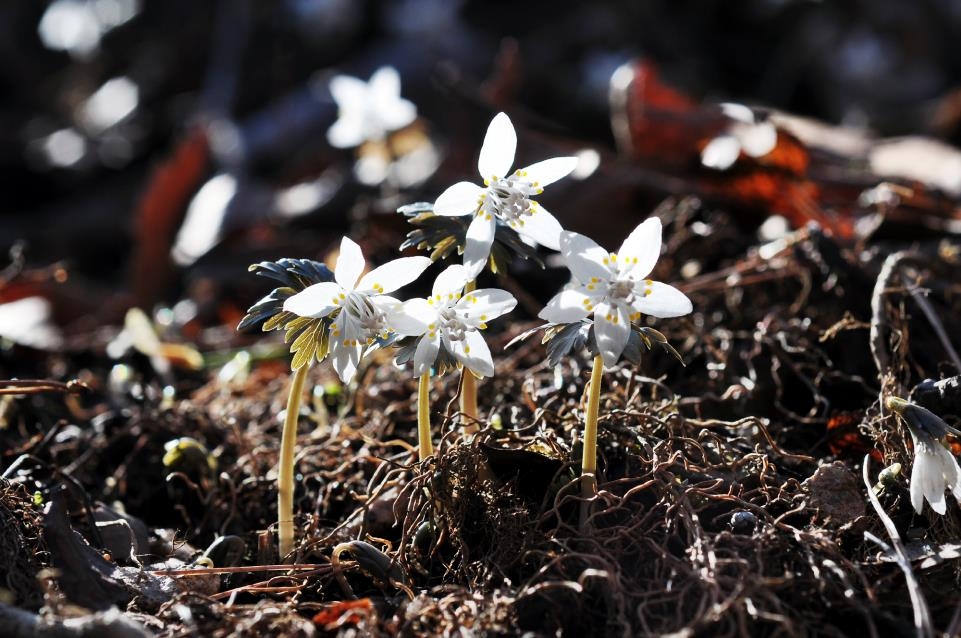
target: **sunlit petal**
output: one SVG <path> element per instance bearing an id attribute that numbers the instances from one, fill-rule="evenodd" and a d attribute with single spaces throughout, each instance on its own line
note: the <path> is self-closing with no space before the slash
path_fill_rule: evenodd
<path id="1" fill-rule="evenodd" d="M 502 178 L 506 177 L 513 163 L 517 142 L 515 130 L 508 116 L 504 113 L 498 113 L 492 120 L 485 137 L 478 161 L 478 168 L 483 179 Z"/>
<path id="2" fill-rule="evenodd" d="M 924 494 L 922 488 L 921 473 L 919 469 L 920 464 L 918 460 L 922 457 L 917 453 L 917 442 L 915 442 L 915 447 L 916 451 L 915 462 L 910 480 L 910 498 L 912 505 L 916 512 L 920 514 L 923 510 Z"/>
<path id="3" fill-rule="evenodd" d="M 331 146 L 338 148 L 352 148 L 361 145 L 365 140 L 365 130 L 363 121 L 358 117 L 345 114 L 338 119 L 327 131 L 327 139 Z"/>
<path id="4" fill-rule="evenodd" d="M 413 371 L 416 376 L 428 373 L 435 362 L 439 350 L 440 338 L 436 332 L 425 334 L 419 342 L 415 351 L 413 362 Z"/>
<path id="5" fill-rule="evenodd" d="M 450 266 L 440 273 L 433 284 L 431 296 L 440 296 L 445 297 L 452 293 L 460 293 L 463 289 L 469 280 L 467 271 L 462 264 L 455 264 Z"/>
<path id="6" fill-rule="evenodd" d="M 357 78 L 343 75 L 337 75 L 330 79 L 329 87 L 332 95 L 340 110 L 354 112 L 363 111 L 367 97 L 367 83 Z"/>
<path id="7" fill-rule="evenodd" d="M 722 103 L 720 106 L 723 113 L 728 117 L 742 123 L 753 124 L 755 121 L 755 114 L 751 108 L 742 104 L 734 103 Z"/>
<path id="8" fill-rule="evenodd" d="M 559 247 L 564 260 L 574 277 L 580 282 L 585 284 L 591 282 L 592 278 L 597 278 L 603 281 L 612 280 L 613 274 L 609 253 L 589 238 L 583 235 L 565 230 L 560 236 Z"/>
<path id="9" fill-rule="evenodd" d="M 509 292 L 499 289 L 490 288 L 477 290 L 467 294 L 455 305 L 455 309 L 466 324 L 473 327 L 478 327 L 493 319 L 509 312 L 517 305 L 517 300 Z"/>
<path id="10" fill-rule="evenodd" d="M 736 133 L 741 145 L 742 150 L 748 155 L 752 157 L 760 157 L 766 155 L 774 149 L 777 143 L 777 130 L 773 123 L 766 121 L 753 125 L 748 125 L 740 126 L 736 129 Z"/>
<path id="11" fill-rule="evenodd" d="M 554 296 L 539 313 L 538 317 L 555 324 L 562 324 L 571 323 L 582 320 L 591 312 L 593 308 L 587 295 L 576 289 L 566 289 Z"/>
<path id="12" fill-rule="evenodd" d="M 661 221 L 657 218 L 653 217 L 646 220 L 635 228 L 622 244 L 618 252 L 618 266 L 622 275 L 630 276 L 639 279 L 646 277 L 653 269 L 660 254 L 662 231 Z"/>
<path id="13" fill-rule="evenodd" d="M 332 282 L 322 282 L 308 287 L 302 291 L 286 299 L 283 305 L 283 310 L 305 317 L 323 318 L 327 316 L 334 310 L 340 306 L 343 289 L 339 284 Z"/>
<path id="14" fill-rule="evenodd" d="M 353 378 L 362 355 L 366 336 L 357 324 L 351 320 L 348 313 L 344 310 L 336 319 L 332 328 L 330 339 L 331 362 L 334 369 L 343 383 L 348 383 Z"/>
<path id="15" fill-rule="evenodd" d="M 691 313 L 693 308 L 690 299 L 680 291 L 672 286 L 656 281 L 651 282 L 640 280 L 635 290 L 635 299 L 633 305 L 636 310 L 648 315 L 661 318 L 666 318 L 682 316 Z"/>
<path id="16" fill-rule="evenodd" d="M 531 165 L 521 170 L 522 177 L 529 181 L 532 185 L 542 188 L 555 182 L 567 176 L 578 166 L 579 160 L 577 157 L 558 157 L 541 161 Z"/>
<path id="17" fill-rule="evenodd" d="M 486 377 L 494 376 L 494 367 L 490 351 L 482 335 L 476 331 L 467 331 L 464 340 L 450 341 L 451 351 L 457 360 L 466 367 L 480 375 Z"/>
<path id="18" fill-rule="evenodd" d="M 417 116 L 417 110 L 415 104 L 405 99 L 399 98 L 391 101 L 378 111 L 379 120 L 386 131 L 395 131 L 405 127 L 414 121 Z"/>
<path id="19" fill-rule="evenodd" d="M 433 213 L 442 216 L 461 216 L 475 212 L 479 207 L 480 203 L 479 199 L 483 191 L 483 187 L 464 181 L 455 184 L 446 189 L 434 202 Z"/>
<path id="20" fill-rule="evenodd" d="M 392 100 L 400 95 L 401 87 L 400 76 L 396 69 L 390 66 L 386 66 L 378 68 L 371 77 L 368 83 L 368 89 L 370 93 L 370 98 L 377 101 L 387 101 Z"/>
<path id="21" fill-rule="evenodd" d="M 418 336 L 426 333 L 430 324 L 437 321 L 437 311 L 429 305 L 426 299 L 416 298 L 403 303 L 400 308 L 388 314 L 388 323 L 392 330 L 403 336 Z"/>
<path id="22" fill-rule="evenodd" d="M 741 145 L 737 138 L 731 135 L 724 134 L 717 137 L 710 141 L 703 149 L 701 155 L 701 161 L 704 166 L 718 170 L 725 170 L 731 167 L 737 159 L 741 150 Z"/>
<path id="23" fill-rule="evenodd" d="M 623 352 L 630 335 L 630 321 L 627 311 L 619 304 L 612 305 L 605 302 L 597 304 L 594 314 L 594 323 L 595 337 L 598 349 L 603 359 L 605 366 L 611 366 L 615 365 Z"/>
<path id="24" fill-rule="evenodd" d="M 358 283 L 356 289 L 362 291 L 378 294 L 389 293 L 416 280 L 432 263 L 428 257 L 416 256 L 396 259 L 374 269 L 362 277 Z"/>
<path id="25" fill-rule="evenodd" d="M 469 279 L 475 279 L 485 267 L 489 258 L 496 227 L 496 222 L 490 215 L 478 214 L 471 223 L 467 230 L 464 254 L 464 265 Z"/>
<path id="26" fill-rule="evenodd" d="M 523 216 L 518 224 L 512 226 L 517 232 L 552 250 L 559 250 L 560 235 L 563 231 L 563 227 L 553 215 L 538 204 L 533 203 L 530 210 L 530 215 Z"/>
<path id="27" fill-rule="evenodd" d="M 345 235 L 342 239 L 339 253 L 336 261 L 334 273 L 336 282 L 342 286 L 345 290 L 353 290 L 357 281 L 364 269 L 365 265 L 365 261 L 360 246 Z"/>

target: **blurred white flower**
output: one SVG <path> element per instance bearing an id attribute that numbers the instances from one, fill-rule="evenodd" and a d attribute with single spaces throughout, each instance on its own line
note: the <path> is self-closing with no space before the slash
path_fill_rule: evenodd
<path id="1" fill-rule="evenodd" d="M 759 118 L 752 109 L 743 105 L 723 102 L 720 106 L 724 114 L 731 119 L 727 131 L 712 140 L 702 149 L 701 160 L 704 166 L 718 170 L 725 170 L 731 167 L 742 152 L 751 157 L 762 157 L 773 150 L 777 142 L 777 130 L 774 124 L 768 120 Z"/>
<path id="2" fill-rule="evenodd" d="M 624 241 L 617 253 L 609 253 L 589 238 L 574 232 L 564 231 L 560 239 L 561 256 L 574 277 L 573 284 L 552 298 L 538 316 L 554 324 L 566 324 L 580 321 L 593 313 L 595 337 L 598 349 L 606 366 L 613 366 L 621 356 L 630 336 L 631 324 L 645 314 L 663 318 L 682 316 L 692 311 L 692 304 L 684 294 L 672 286 L 646 278 L 655 265 L 660 253 L 662 228 L 659 218 L 650 218 L 638 226 Z"/>
<path id="3" fill-rule="evenodd" d="M 480 376 L 493 376 L 494 368 L 490 351 L 481 333 L 487 326 L 487 322 L 511 311 L 518 301 L 509 293 L 499 289 L 478 289 L 461 296 L 469 275 L 463 265 L 452 265 L 443 271 L 435 280 L 430 298 L 409 300 L 389 313 L 388 324 L 398 335 L 420 337 L 413 358 L 413 373 L 418 376 L 429 371 L 434 364 L 442 347 L 451 353 L 460 363 Z"/>
<path id="4" fill-rule="evenodd" d="M 353 376 L 365 349 L 379 337 L 387 337 L 386 310 L 400 305 L 400 301 L 385 294 L 394 291 L 418 278 L 431 263 L 428 257 L 403 257 L 384 264 L 361 276 L 366 263 L 359 246 L 349 238 L 343 237 L 334 272 L 335 281 L 315 284 L 285 300 L 283 309 L 301 316 L 319 318 L 336 315 L 330 329 L 329 339 L 332 364 L 342 381 L 348 383 Z"/>
<path id="5" fill-rule="evenodd" d="M 947 433 L 961 435 L 959 431 L 949 426 L 939 417 L 927 409 L 896 397 L 889 397 L 885 403 L 886 407 L 901 416 L 907 425 L 913 441 L 915 457 L 910 479 L 910 491 L 911 503 L 918 514 L 922 512 L 924 499 L 928 501 L 934 511 L 943 516 L 946 512 L 945 490 L 950 489 L 956 499 L 961 498 L 961 473 L 956 457 L 940 442 Z"/>
<path id="6" fill-rule="evenodd" d="M 493 119 L 487 131 L 478 162 L 479 173 L 484 180 L 484 187 L 465 181 L 453 185 L 438 197 L 433 206 L 434 214 L 444 216 L 476 215 L 467 230 L 464 254 L 464 264 L 471 279 L 475 278 L 483 269 L 489 257 L 498 218 L 521 235 L 551 249 L 558 250 L 562 228 L 556 218 L 531 198 L 543 192 L 544 187 L 570 174 L 578 165 L 577 157 L 561 157 L 545 160 L 509 173 L 514 161 L 516 146 L 516 133 L 508 115 L 499 112 Z"/>
<path id="7" fill-rule="evenodd" d="M 335 75 L 330 82 L 330 91 L 339 109 L 339 118 L 327 132 L 327 139 L 332 146 L 339 148 L 353 148 L 368 141 L 381 142 L 388 133 L 405 127 L 416 119 L 416 105 L 400 96 L 400 77 L 395 68 L 387 66 L 379 69 L 373 74 L 368 82 L 347 75 Z"/>

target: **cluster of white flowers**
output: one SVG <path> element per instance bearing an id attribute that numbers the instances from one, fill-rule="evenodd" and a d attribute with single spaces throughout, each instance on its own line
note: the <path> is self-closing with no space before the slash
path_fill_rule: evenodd
<path id="1" fill-rule="evenodd" d="M 329 349 L 333 367 L 345 383 L 352 378 L 365 351 L 393 335 L 420 337 L 414 360 L 415 374 L 427 372 L 436 361 L 441 345 L 463 365 L 481 376 L 492 376 L 493 364 L 490 352 L 480 332 L 487 327 L 486 322 L 512 310 L 517 302 L 511 294 L 499 289 L 476 290 L 464 296 L 463 290 L 468 281 L 462 265 L 451 266 L 437 277 L 430 299 L 413 299 L 403 303 L 388 294 L 416 280 L 431 263 L 428 257 L 406 257 L 393 260 L 362 275 L 366 264 L 360 246 L 344 236 L 334 270 L 335 281 L 315 284 L 286 299 L 283 309 L 301 316 L 317 318 L 333 317 L 329 332 Z"/>
<path id="2" fill-rule="evenodd" d="M 641 224 L 630 234 L 617 253 L 610 253 L 585 236 L 564 230 L 556 218 L 535 200 L 545 187 L 573 172 L 579 161 L 574 157 L 556 157 L 511 172 L 518 139 L 508 115 L 499 112 L 489 124 L 477 165 L 485 186 L 460 181 L 444 191 L 434 202 L 433 213 L 440 216 L 471 216 L 464 245 L 464 264 L 448 267 L 434 282 L 431 297 L 402 302 L 388 294 L 418 278 L 431 262 L 426 256 L 397 259 L 362 276 L 365 264 L 359 245 L 344 237 L 335 268 L 335 281 L 315 284 L 285 300 L 283 309 L 301 316 L 330 319 L 329 350 L 333 366 L 344 381 L 351 379 L 364 352 L 392 334 L 417 340 L 412 362 L 416 375 L 430 371 L 442 350 L 480 376 L 492 376 L 494 369 L 490 351 L 481 334 L 488 321 L 511 311 L 517 303 L 512 295 L 500 289 L 464 290 L 487 265 L 498 224 L 505 225 L 530 241 L 560 252 L 572 274 L 574 282 L 549 302 L 539 316 L 554 324 L 584 321 L 592 313 L 596 343 L 606 365 L 616 364 L 628 342 L 632 326 L 643 314 L 670 318 L 692 312 L 691 300 L 672 286 L 647 279 L 659 256 L 661 245 L 661 222 L 654 217 Z M 335 76 L 330 87 L 342 113 L 327 135 L 334 146 L 352 146 L 412 122 L 417 110 L 400 96 L 399 78 L 393 69 L 380 69 L 367 84 L 355 78 Z"/>

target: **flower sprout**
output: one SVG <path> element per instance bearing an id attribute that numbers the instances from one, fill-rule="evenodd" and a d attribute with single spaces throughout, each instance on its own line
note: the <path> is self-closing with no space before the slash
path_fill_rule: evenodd
<path id="1" fill-rule="evenodd" d="M 642 223 L 625 239 L 617 253 L 610 253 L 585 236 L 564 230 L 560 239 L 560 254 L 573 275 L 573 284 L 553 297 L 538 316 L 553 324 L 566 324 L 579 322 L 592 314 L 597 348 L 606 366 L 615 365 L 630 340 L 632 322 L 638 321 L 642 314 L 663 318 L 682 316 L 692 311 L 691 301 L 676 288 L 647 278 L 660 254 L 662 228 L 659 219 L 651 218 Z"/>
<path id="2" fill-rule="evenodd" d="M 386 309 L 401 303 L 387 294 L 417 279 L 432 262 L 426 257 L 404 257 L 389 262 L 361 276 L 366 264 L 359 245 L 344 236 L 334 270 L 334 280 L 314 284 L 286 299 L 282 309 L 302 317 L 333 318 L 329 331 L 329 349 L 333 367 L 343 382 L 350 382 L 365 350 L 379 338 L 387 338 Z"/>
<path id="3" fill-rule="evenodd" d="M 468 273 L 464 266 L 452 265 L 439 274 L 433 285 L 431 297 L 412 299 L 393 309 L 389 314 L 388 323 L 399 336 L 414 337 L 413 372 L 418 376 L 429 372 L 443 352 L 445 360 L 451 357 L 478 376 L 494 376 L 494 367 L 490 351 L 481 333 L 487 326 L 487 322 L 511 311 L 518 302 L 509 292 L 498 289 L 478 289 L 463 295 L 463 290 L 468 280 Z M 400 362 L 407 360 L 399 357 Z"/>
<path id="4" fill-rule="evenodd" d="M 442 193 L 433 204 L 434 215 L 455 217 L 475 215 L 467 230 L 464 251 L 464 263 L 469 278 L 474 279 L 483 269 L 490 255 L 498 220 L 523 236 L 545 247 L 557 250 L 562 227 L 556 218 L 532 199 L 543 191 L 544 187 L 568 175 L 578 165 L 577 157 L 561 157 L 545 160 L 511 172 L 516 150 L 516 133 L 508 115 L 499 112 L 493 119 L 487 131 L 478 162 L 479 173 L 484 180 L 484 187 L 465 181 L 455 184 Z"/>
<path id="5" fill-rule="evenodd" d="M 777 143 L 777 130 L 773 123 L 757 114 L 747 106 L 733 103 L 725 103 L 720 105 L 723 112 L 731 121 L 726 131 L 709 142 L 701 152 L 701 161 L 704 166 L 718 170 L 725 170 L 732 167 L 742 151 L 750 157 L 757 158 L 766 155 L 774 149 Z"/>
<path id="6" fill-rule="evenodd" d="M 350 148 L 359 146 L 368 141 L 377 142 L 383 141 L 388 133 L 405 127 L 416 119 L 416 105 L 400 96 L 400 76 L 394 67 L 385 66 L 377 70 L 367 82 L 347 75 L 335 75 L 330 82 L 330 90 L 339 110 L 339 117 L 327 132 L 327 139 L 332 146 L 339 148 Z"/>
<path id="7" fill-rule="evenodd" d="M 910 479 L 910 496 L 912 505 L 917 513 L 922 513 L 924 499 L 928 501 L 934 511 L 943 516 L 946 512 L 945 489 L 950 489 L 956 499 L 961 498 L 961 473 L 956 457 L 940 442 L 948 433 L 961 436 L 961 432 L 948 425 L 939 417 L 925 408 L 896 397 L 888 397 L 885 402 L 886 407 L 900 416 L 908 426 L 913 441 L 915 456 Z"/>

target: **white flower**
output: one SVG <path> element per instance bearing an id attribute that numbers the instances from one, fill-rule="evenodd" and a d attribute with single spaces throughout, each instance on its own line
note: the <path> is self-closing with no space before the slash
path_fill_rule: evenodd
<path id="1" fill-rule="evenodd" d="M 558 250 L 560 234 L 563 230 L 556 218 L 531 198 L 541 193 L 544 187 L 566 176 L 577 167 L 577 157 L 560 157 L 541 161 L 511 173 L 516 147 L 516 133 L 506 113 L 498 113 L 490 123 L 479 157 L 478 166 L 485 188 L 465 181 L 453 185 L 438 197 L 433 206 L 434 214 L 444 216 L 475 215 L 467 231 L 464 253 L 464 264 L 471 279 L 475 278 L 486 264 L 494 238 L 497 218 L 519 233 L 550 249 Z"/>
<path id="2" fill-rule="evenodd" d="M 957 435 L 961 434 L 927 409 L 896 397 L 889 397 L 885 403 L 888 408 L 901 416 L 907 424 L 913 441 L 915 458 L 910 480 L 910 496 L 912 505 L 918 514 L 922 512 L 924 499 L 928 501 L 934 511 L 943 516 L 946 512 L 945 489 L 950 489 L 957 500 L 961 495 L 961 473 L 956 457 L 940 441 L 949 432 Z"/>
<path id="3" fill-rule="evenodd" d="M 915 458 L 910 483 L 911 502 L 915 510 L 920 513 L 923 507 L 923 499 L 927 499 L 933 510 L 942 515 L 946 513 L 945 488 L 951 489 L 955 497 L 961 496 L 961 476 L 958 463 L 954 455 L 935 438 L 928 436 L 919 436 L 911 429 L 915 452 Z"/>
<path id="4" fill-rule="evenodd" d="M 365 348 L 371 345 L 377 337 L 387 337 L 386 310 L 401 303 L 385 294 L 394 291 L 418 278 L 431 263 L 428 257 L 406 257 L 394 260 L 374 269 L 361 278 L 366 263 L 359 246 L 349 238 L 343 237 L 334 272 L 335 281 L 315 284 L 288 298 L 284 303 L 284 310 L 303 316 L 320 318 L 337 314 L 330 328 L 329 341 L 332 364 L 342 381 L 347 382 L 352 378 Z"/>
<path id="5" fill-rule="evenodd" d="M 397 70 L 389 66 L 378 69 L 367 82 L 351 76 L 337 75 L 330 80 L 330 91 L 339 109 L 339 118 L 327 132 L 327 139 L 332 146 L 339 148 L 349 148 L 359 146 L 367 141 L 382 141 L 389 132 L 408 126 L 416 117 L 416 105 L 400 96 L 400 78 Z"/>
<path id="6" fill-rule="evenodd" d="M 462 291 L 470 276 L 464 266 L 452 265 L 442 272 L 434 283 L 431 297 L 427 299 L 411 299 L 389 313 L 388 324 L 399 335 L 420 337 L 413 359 L 414 374 L 419 375 L 428 372 L 436 360 L 442 346 L 467 368 L 481 376 L 493 376 L 494 368 L 490 351 L 480 332 L 487 327 L 487 322 L 512 310 L 516 305 L 516 299 L 508 292 L 498 289 L 479 289 L 462 296 Z"/>
<path id="7" fill-rule="evenodd" d="M 630 336 L 631 324 L 645 314 L 663 318 L 685 315 L 692 311 L 692 304 L 685 295 L 672 286 L 646 278 L 653 268 L 659 256 L 661 243 L 661 222 L 656 218 L 651 218 L 639 225 L 625 240 L 617 253 L 609 253 L 586 236 L 567 231 L 562 233 L 560 241 L 561 254 L 574 278 L 573 285 L 562 291 L 549 301 L 538 316 L 552 323 L 558 324 L 578 322 L 593 313 L 596 344 L 606 366 L 613 366 L 622 354 Z"/>
<path id="8" fill-rule="evenodd" d="M 711 140 L 703 149 L 701 155 L 702 164 L 707 167 L 719 170 L 726 170 L 732 166 L 742 151 L 747 155 L 755 158 L 764 156 L 773 150 L 777 142 L 777 130 L 773 123 L 766 119 L 759 119 L 753 110 L 746 106 L 732 103 L 725 103 L 720 105 L 723 112 L 731 121 L 725 133 Z"/>

